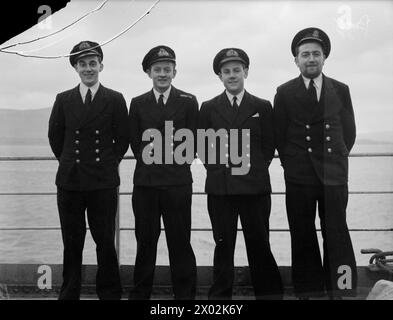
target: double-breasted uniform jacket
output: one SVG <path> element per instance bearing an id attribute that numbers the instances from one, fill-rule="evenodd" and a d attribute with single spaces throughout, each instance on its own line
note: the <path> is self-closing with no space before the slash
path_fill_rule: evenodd
<path id="1" fill-rule="evenodd" d="M 274 103 L 274 116 L 276 144 L 284 171 L 286 181 L 299 184 L 310 184 L 339 185 L 346 184 L 348 180 L 348 156 L 355 142 L 356 130 L 352 104 L 348 86 L 324 75 L 320 99 L 318 103 L 314 105 L 307 91 L 301 75 L 278 87 Z"/>
<path id="2" fill-rule="evenodd" d="M 195 96 L 172 86 L 166 103 L 163 108 L 158 106 L 153 90 L 132 99 L 130 106 L 129 116 L 130 144 L 132 150 L 137 161 L 133 179 L 134 185 L 154 187 L 161 186 L 187 185 L 193 183 L 190 167 L 190 163 L 178 164 L 174 159 L 172 164 L 165 162 L 165 151 L 170 154 L 181 144 L 185 141 L 184 137 L 181 141 L 175 141 L 173 137 L 178 129 L 187 129 L 191 131 L 195 137 L 198 115 L 198 103 Z M 162 141 L 162 164 L 154 163 L 148 164 L 143 161 L 142 156 L 144 148 L 150 144 L 152 147 L 151 155 L 159 149 L 153 145 L 158 142 L 151 136 L 149 141 L 142 141 L 143 132 L 151 132 L 152 129 L 156 129 L 161 133 Z M 170 150 L 165 150 L 165 122 L 173 121 Z M 195 149 L 191 157 L 194 159 Z"/>
<path id="3" fill-rule="evenodd" d="M 199 123 L 198 128 L 207 130 L 211 128 L 217 131 L 224 128 L 228 134 L 228 143 L 222 145 L 219 143 L 216 144 L 216 164 L 205 162 L 205 166 L 207 170 L 207 177 L 205 187 L 205 192 L 209 194 L 221 195 L 262 194 L 271 194 L 271 189 L 270 178 L 268 170 L 269 165 L 274 155 L 274 137 L 272 113 L 272 107 L 270 102 L 252 95 L 246 91 L 237 110 L 233 108 L 224 90 L 222 94 L 202 104 L 199 116 Z M 219 159 L 221 151 L 227 156 L 231 154 L 231 147 L 235 146 L 237 142 L 231 141 L 231 129 L 237 129 L 238 134 L 237 153 L 244 159 L 248 159 L 248 170 L 247 174 L 241 175 L 234 175 L 232 171 L 233 168 L 242 166 L 242 164 L 234 164 L 229 157 L 227 164 L 221 163 Z M 244 149 L 246 153 L 242 155 L 242 129 L 249 129 L 249 133 L 243 132 L 248 135 L 248 142 Z M 209 147 L 208 145 L 205 152 L 209 152 Z M 225 147 L 224 151 L 219 148 Z"/>
<path id="4" fill-rule="evenodd" d="M 128 148 L 128 136 L 127 107 L 123 94 L 107 88 L 100 84 L 99 88 L 87 111 L 84 104 L 78 86 L 70 90 L 58 94 L 55 101 L 50 118 L 48 135 L 51 148 L 59 162 L 59 166 L 56 178 L 56 185 L 66 190 L 88 191 L 102 189 L 113 188 L 119 186 L 120 182 L 118 171 L 118 166 Z"/>

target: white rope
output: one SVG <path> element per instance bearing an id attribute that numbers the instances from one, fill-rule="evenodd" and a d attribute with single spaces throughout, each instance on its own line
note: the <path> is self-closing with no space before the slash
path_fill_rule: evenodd
<path id="1" fill-rule="evenodd" d="M 110 0 L 106 0 L 100 4 L 97 8 L 87 13 L 81 17 L 70 24 L 54 32 L 44 36 L 39 37 L 35 39 L 30 40 L 16 43 L 0 48 L 0 51 L 2 51 L 9 48 L 25 44 L 31 43 L 50 37 L 63 31 L 83 20 L 93 13 L 98 11 L 102 9 L 103 6 Z"/>
<path id="2" fill-rule="evenodd" d="M 52 47 L 57 44 L 60 43 L 71 36 L 72 35 L 67 35 L 63 37 L 56 40 L 52 41 L 46 45 L 40 47 L 34 48 L 30 50 L 24 50 L 23 53 L 25 54 L 29 54 L 35 52 L 40 51 L 47 48 Z"/>
<path id="3" fill-rule="evenodd" d="M 89 48 L 76 52 L 68 54 L 52 56 L 34 55 L 32 55 L 24 54 L 23 51 L 11 51 L 0 49 L 0 52 L 4 53 L 13 54 L 24 57 L 38 58 L 45 59 L 53 59 L 64 58 L 79 54 L 83 52 L 92 50 L 100 46 L 102 47 L 109 43 L 113 41 L 124 34 L 128 31 L 147 15 L 148 15 L 153 8 L 161 1 L 157 0 L 146 12 L 130 25 L 128 26 L 123 30 L 111 38 L 96 46 Z"/>

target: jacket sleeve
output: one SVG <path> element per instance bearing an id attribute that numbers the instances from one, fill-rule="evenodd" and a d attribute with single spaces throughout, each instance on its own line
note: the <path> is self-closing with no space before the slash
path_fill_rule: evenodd
<path id="1" fill-rule="evenodd" d="M 63 107 L 59 95 L 57 95 L 51 113 L 49 121 L 48 135 L 49 141 L 50 146 L 56 158 L 59 159 L 63 150 L 65 131 L 65 119 Z"/>
<path id="2" fill-rule="evenodd" d="M 136 159 L 137 158 L 139 157 L 139 153 L 142 137 L 142 136 L 140 128 L 140 122 L 138 112 L 137 103 L 134 98 L 131 100 L 128 118 L 129 136 L 129 143 L 132 151 Z"/>
<path id="3" fill-rule="evenodd" d="M 353 108 L 351 100 L 349 88 L 346 86 L 345 90 L 344 99 L 344 107 L 341 116 L 342 125 L 343 127 L 344 141 L 349 152 L 350 152 L 355 142 L 356 136 L 356 128 Z"/>
<path id="4" fill-rule="evenodd" d="M 274 156 L 275 145 L 274 142 L 273 118 L 272 106 L 270 102 L 269 102 L 264 105 L 265 111 L 261 118 L 262 140 L 262 144 L 261 146 L 264 157 L 268 164 L 270 164 Z"/>
<path id="5" fill-rule="evenodd" d="M 192 131 L 194 139 L 194 158 L 196 158 L 197 148 L 197 135 L 198 119 L 198 115 L 199 111 L 197 99 L 194 96 L 191 101 L 191 105 L 188 111 L 187 116 L 187 128 Z"/>
<path id="6" fill-rule="evenodd" d="M 210 118 L 208 105 L 207 105 L 205 101 L 201 106 L 198 116 L 198 123 L 197 128 L 199 129 L 206 130 L 210 128 L 211 128 L 209 117 Z M 198 156 L 202 163 L 204 164 L 205 168 L 207 168 L 208 156 L 208 145 L 205 141 L 201 141 L 199 142 L 200 146 L 197 150 L 198 150 Z M 203 150 L 198 149 L 203 147 Z M 199 154 L 202 152 L 204 154 Z"/>
<path id="7" fill-rule="evenodd" d="M 283 150 L 286 143 L 286 139 L 288 123 L 288 117 L 286 111 L 285 104 L 283 100 L 282 94 L 278 88 L 274 100 L 273 116 L 274 138 L 274 143 L 277 150 L 279 154 L 281 162 L 283 162 Z"/>
<path id="8" fill-rule="evenodd" d="M 122 94 L 118 94 L 113 120 L 114 144 L 114 150 L 119 164 L 124 156 L 128 149 L 128 137 L 129 131 L 127 118 L 128 112 L 125 100 Z"/>

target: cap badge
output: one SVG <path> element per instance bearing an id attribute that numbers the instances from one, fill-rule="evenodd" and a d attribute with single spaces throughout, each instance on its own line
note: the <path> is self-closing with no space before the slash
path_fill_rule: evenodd
<path id="1" fill-rule="evenodd" d="M 82 42 L 79 46 L 79 50 L 83 50 L 88 49 L 91 47 L 89 43 L 87 42 Z"/>
<path id="2" fill-rule="evenodd" d="M 158 51 L 158 56 L 160 57 L 169 56 L 169 54 L 164 48 L 160 48 L 159 53 Z"/>
<path id="3" fill-rule="evenodd" d="M 319 31 L 318 30 L 314 30 L 312 34 L 313 37 L 318 38 L 319 38 Z"/>
<path id="4" fill-rule="evenodd" d="M 237 57 L 239 56 L 238 52 L 232 49 L 231 49 L 227 51 L 226 54 L 227 57 Z"/>

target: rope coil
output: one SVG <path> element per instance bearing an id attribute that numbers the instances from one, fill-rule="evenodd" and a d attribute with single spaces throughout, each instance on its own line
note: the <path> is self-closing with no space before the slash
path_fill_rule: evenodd
<path id="1" fill-rule="evenodd" d="M 375 272 L 379 271 L 383 271 L 389 273 L 391 277 L 392 275 L 393 277 L 393 259 L 389 259 L 385 258 L 388 256 L 392 256 L 393 258 L 393 251 L 383 251 L 379 249 L 362 249 L 361 252 L 363 254 L 373 254 L 370 259 L 369 262 L 369 270 Z"/>

